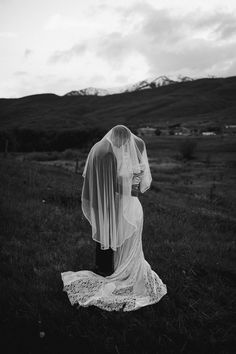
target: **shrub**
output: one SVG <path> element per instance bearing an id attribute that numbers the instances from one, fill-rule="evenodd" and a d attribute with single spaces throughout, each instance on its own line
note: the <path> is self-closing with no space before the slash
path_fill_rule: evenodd
<path id="1" fill-rule="evenodd" d="M 183 158 L 188 160 L 193 158 L 194 153 L 196 149 L 197 143 L 197 142 L 193 140 L 187 140 L 189 139 L 182 141 L 179 145 L 179 150 L 183 157 Z"/>
<path id="2" fill-rule="evenodd" d="M 78 152 L 74 150 L 70 149 L 66 149 L 66 150 L 62 152 L 62 158 L 67 160 L 68 158 L 68 160 L 78 158 L 79 156 Z"/>
<path id="3" fill-rule="evenodd" d="M 55 152 L 47 152 L 49 153 L 43 152 L 32 152 L 25 155 L 25 159 L 30 161 L 34 160 L 35 161 L 53 161 L 58 159 L 59 157 L 59 156 L 58 152 L 54 151 Z"/>
<path id="4" fill-rule="evenodd" d="M 161 130 L 158 128 L 156 128 L 155 133 L 157 136 L 161 135 Z"/>

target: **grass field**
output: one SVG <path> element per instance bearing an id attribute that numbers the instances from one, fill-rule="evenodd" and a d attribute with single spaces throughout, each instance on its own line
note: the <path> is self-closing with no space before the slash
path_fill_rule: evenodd
<path id="1" fill-rule="evenodd" d="M 6 345 L 3 353 L 117 353 L 209 353 L 233 353 L 235 341 L 235 291 L 236 175 L 236 137 L 197 137 L 197 146 L 193 158 L 185 161 L 179 152 L 180 137 L 168 137 L 154 137 L 146 141 L 153 179 L 152 188 L 140 197 L 144 212 L 143 246 L 145 258 L 167 286 L 168 294 L 158 303 L 130 313 L 119 313 L 107 312 L 94 307 L 76 309 L 71 306 L 66 294 L 62 290 L 61 271 L 89 269 L 94 267 L 95 249 L 88 223 L 82 219 L 80 200 L 82 181 L 81 172 L 87 152 L 77 152 L 80 160 L 78 174 L 74 173 L 74 160 L 65 159 L 66 153 L 57 155 L 55 160 L 48 163 L 46 158 L 37 158 L 37 154 L 20 155 L 11 153 L 7 158 L 0 158 L 0 219 L 0 232 L 1 244 L 0 273 L 1 291 L 0 296 L 2 345 Z"/>

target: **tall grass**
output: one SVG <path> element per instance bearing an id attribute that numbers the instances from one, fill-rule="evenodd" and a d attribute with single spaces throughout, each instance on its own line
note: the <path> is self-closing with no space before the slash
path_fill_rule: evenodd
<path id="1" fill-rule="evenodd" d="M 182 157 L 188 160 L 193 158 L 195 150 L 196 150 L 197 144 L 196 140 L 188 139 L 185 140 L 180 142 L 179 146 L 179 150 L 182 155 Z"/>

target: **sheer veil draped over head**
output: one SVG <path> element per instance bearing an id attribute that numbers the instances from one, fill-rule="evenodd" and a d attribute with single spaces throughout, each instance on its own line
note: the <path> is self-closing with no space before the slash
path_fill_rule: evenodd
<path id="1" fill-rule="evenodd" d="M 110 130 L 104 137 L 91 148 L 86 161 L 83 173 L 84 180 L 82 192 L 82 211 L 90 223 L 92 228 L 92 238 L 101 244 L 101 249 L 106 249 L 111 248 L 115 251 L 119 247 L 138 229 L 136 213 L 131 206 L 134 197 L 131 194 L 132 183 L 137 175 L 140 183 L 140 191 L 143 193 L 149 188 L 152 180 L 144 141 L 135 135 L 126 127 L 122 125 L 117 125 Z"/>

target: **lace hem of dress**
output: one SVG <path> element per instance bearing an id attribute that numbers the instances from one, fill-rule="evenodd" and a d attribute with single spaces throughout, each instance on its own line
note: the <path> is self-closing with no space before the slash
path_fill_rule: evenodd
<path id="1" fill-rule="evenodd" d="M 108 311 L 131 311 L 147 305 L 157 303 L 167 292 L 166 285 L 161 280 L 156 273 L 152 271 L 149 266 L 144 277 L 144 281 L 145 293 L 141 296 L 135 294 L 135 283 L 126 286 L 116 288 L 109 294 L 104 294 L 103 291 L 104 285 L 107 284 L 106 278 L 102 279 L 95 276 L 79 279 L 77 279 L 69 284 L 64 286 L 63 291 L 67 292 L 68 297 L 72 305 L 78 305 L 86 307 L 93 305 Z M 143 300 L 145 297 L 145 302 L 138 300 Z"/>

